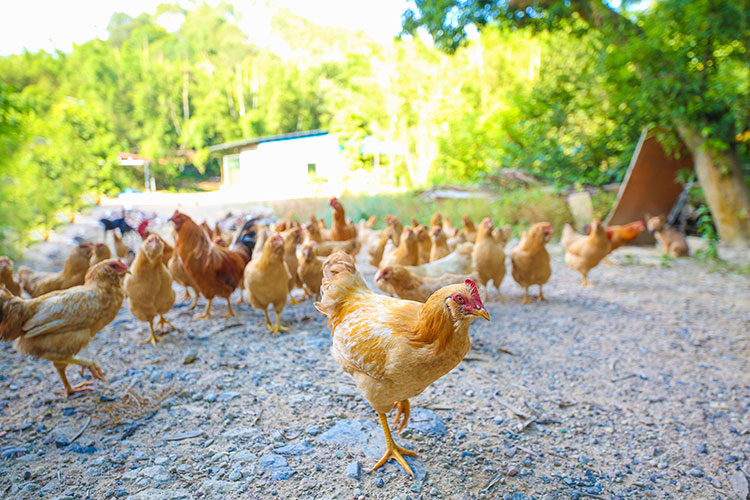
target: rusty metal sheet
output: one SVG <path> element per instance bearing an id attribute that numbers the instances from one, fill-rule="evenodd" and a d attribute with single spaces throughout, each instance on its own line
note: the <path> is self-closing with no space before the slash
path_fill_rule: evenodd
<path id="1" fill-rule="evenodd" d="M 683 189 L 683 185 L 676 181 L 678 171 L 684 168 L 693 169 L 693 158 L 687 150 L 683 151 L 679 158 L 668 155 L 656 137 L 646 129 L 641 135 L 625 178 L 620 187 L 615 204 L 605 223 L 609 225 L 619 225 L 638 220 L 643 220 L 645 214 L 668 214 L 677 201 Z M 653 244 L 654 240 L 652 236 L 644 231 L 632 244 Z"/>

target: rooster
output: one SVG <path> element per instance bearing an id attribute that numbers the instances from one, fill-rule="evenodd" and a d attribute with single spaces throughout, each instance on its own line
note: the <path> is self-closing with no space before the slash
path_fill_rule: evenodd
<path id="1" fill-rule="evenodd" d="M 120 309 L 124 296 L 122 278 L 129 270 L 122 261 L 107 260 L 96 265 L 87 272 L 84 284 L 63 290 L 56 291 L 28 300 L 13 296 L 6 288 L 0 286 L 0 340 L 10 341 L 15 340 L 14 348 L 20 353 L 52 361 L 60 377 L 67 395 L 92 390 L 89 381 L 71 387 L 65 372 L 68 365 L 74 364 L 88 370 L 95 379 L 105 381 L 102 369 L 96 362 L 73 357 L 85 347 L 96 334 L 114 319 Z"/>
<path id="2" fill-rule="evenodd" d="M 418 395 L 433 382 L 453 369 L 470 350 L 469 325 L 478 317 L 489 320 L 489 315 L 483 305 L 476 284 L 471 280 L 439 289 L 424 303 L 396 299 L 376 294 L 369 290 L 361 274 L 356 270 L 354 258 L 341 251 L 329 256 L 324 265 L 320 301 L 315 303 L 315 308 L 328 317 L 332 332 L 332 355 L 345 371 L 353 377 L 357 386 L 377 413 L 385 435 L 386 452 L 371 470 L 377 470 L 393 457 L 411 476 L 415 476 L 403 456 L 417 456 L 414 452 L 402 448 L 393 441 L 386 414 L 394 406 L 398 407 L 397 423 L 403 414 L 405 426 L 409 416 L 409 399 Z"/>
<path id="3" fill-rule="evenodd" d="M 169 220 L 175 225 L 176 237 L 175 250 L 187 275 L 193 282 L 197 291 L 207 299 L 205 310 L 198 318 L 209 318 L 213 298 L 217 296 L 227 299 L 228 310 L 224 317 L 235 316 L 231 306 L 230 296 L 242 281 L 245 265 L 250 261 L 255 243 L 255 219 L 248 220 L 236 234 L 229 248 L 225 248 L 212 242 L 208 234 L 186 214 L 176 211 Z"/>

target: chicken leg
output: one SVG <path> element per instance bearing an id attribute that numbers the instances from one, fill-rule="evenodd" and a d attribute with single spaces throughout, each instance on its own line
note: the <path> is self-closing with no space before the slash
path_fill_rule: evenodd
<path id="1" fill-rule="evenodd" d="M 150 343 L 155 346 L 157 342 L 160 342 L 161 340 L 155 333 L 153 323 L 153 319 L 149 322 L 150 332 L 150 337 L 147 339 L 140 342 L 141 346 L 145 344 Z"/>
<path id="2" fill-rule="evenodd" d="M 209 298 L 207 302 L 204 312 L 196 316 L 196 319 L 207 319 L 211 317 L 210 311 L 213 298 Z"/>
<path id="3" fill-rule="evenodd" d="M 387 417 L 385 413 L 378 412 L 379 419 L 384 431 L 386 442 L 386 450 L 383 456 L 375 465 L 371 470 L 372 471 L 376 470 L 384 465 L 390 458 L 394 458 L 405 470 L 410 476 L 414 477 L 413 471 L 405 460 L 403 456 L 417 456 L 415 452 L 402 448 L 394 443 L 388 424 Z"/>
<path id="4" fill-rule="evenodd" d="M 587 274 L 585 273 L 583 274 L 582 275 L 582 286 L 585 287 L 593 286 L 594 284 L 590 282 L 587 281 Z"/>
<path id="5" fill-rule="evenodd" d="M 394 421 L 394 425 L 398 425 L 397 432 L 401 433 L 406 426 L 407 426 L 410 415 L 410 404 L 408 399 L 404 400 L 398 401 L 394 404 L 394 408 L 397 408 L 397 413 Z M 403 415 L 403 420 L 399 426 L 399 420 Z"/>
<path id="6" fill-rule="evenodd" d="M 194 288 L 194 297 L 192 298 L 192 302 L 191 304 L 188 308 L 188 310 L 194 310 L 197 305 L 199 294 Z M 190 298 L 190 294 L 188 293 L 188 289 L 186 286 L 185 291 L 186 293 Z"/>
<path id="7" fill-rule="evenodd" d="M 164 317 L 164 315 L 160 315 L 160 320 L 159 318 L 158 326 L 162 332 L 163 334 L 165 326 L 166 325 L 167 325 L 171 327 L 174 331 L 178 330 L 171 322 Z"/>
<path id="8" fill-rule="evenodd" d="M 91 386 L 92 382 L 87 381 L 80 383 L 75 386 L 71 386 L 65 372 L 68 364 L 75 364 L 81 366 L 81 375 L 87 368 L 95 379 L 106 382 L 102 369 L 96 362 L 84 359 L 76 358 L 70 358 L 70 359 L 58 361 L 52 361 L 62 381 L 66 394 L 68 397 L 76 393 L 85 392 L 93 390 Z"/>
<path id="9" fill-rule="evenodd" d="M 231 317 L 236 316 L 236 314 L 232 309 L 231 300 L 231 296 L 226 298 L 228 310 L 222 317 L 227 318 Z"/>
<path id="10" fill-rule="evenodd" d="M 522 299 L 522 304 L 532 303 L 532 299 L 530 299 L 529 295 L 528 286 L 525 290 L 525 296 L 523 300 Z M 541 292 L 541 287 L 540 289 L 540 294 Z"/>
<path id="11" fill-rule="evenodd" d="M 542 290 L 542 285 L 538 285 L 539 287 L 539 293 L 538 300 L 541 301 L 547 301 L 547 300 L 544 296 Z"/>
<path id="12" fill-rule="evenodd" d="M 280 320 L 280 312 L 276 311 L 275 310 L 276 318 L 276 323 L 274 326 L 273 331 L 274 335 L 279 332 L 282 331 L 288 331 L 288 328 L 281 325 Z"/>
<path id="13" fill-rule="evenodd" d="M 275 333 L 274 328 L 275 327 L 271 324 L 267 309 L 264 310 L 265 319 L 265 323 L 269 333 Z"/>

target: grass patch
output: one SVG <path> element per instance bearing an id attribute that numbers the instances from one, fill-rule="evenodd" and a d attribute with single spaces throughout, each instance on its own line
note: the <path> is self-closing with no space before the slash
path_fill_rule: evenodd
<path id="1" fill-rule="evenodd" d="M 468 215 L 476 224 L 489 215 L 496 225 L 510 224 L 516 236 L 531 224 L 542 221 L 550 222 L 559 235 L 564 224 L 572 221 L 565 199 L 553 192 L 538 188 L 507 190 L 492 199 L 479 198 L 431 200 L 422 196 L 417 192 L 363 196 L 344 195 L 340 198 L 348 215 L 354 222 L 375 215 L 379 218 L 376 227 L 380 228 L 384 226 L 383 216 L 391 214 L 398 217 L 407 225 L 413 216 L 421 223 L 427 224 L 434 213 L 439 212 L 449 217 L 454 226 L 461 227 L 461 216 Z M 301 219 L 305 219 L 311 214 L 324 218 L 329 225 L 332 215 L 327 199 L 302 199 L 274 202 L 270 204 L 276 213 L 283 216 L 292 211 Z"/>

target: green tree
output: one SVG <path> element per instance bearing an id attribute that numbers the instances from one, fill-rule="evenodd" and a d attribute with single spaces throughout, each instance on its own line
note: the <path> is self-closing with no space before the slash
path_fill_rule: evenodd
<path id="1" fill-rule="evenodd" d="M 537 1 L 517 0 L 497 1 L 419 0 L 403 16 L 404 32 L 413 33 L 422 26 L 431 33 L 437 45 L 445 50 L 454 51 L 466 41 L 468 26 L 473 25 L 481 29 L 493 24 L 508 24 L 515 27 L 529 25 L 545 30 L 555 30 L 567 25 L 563 20 L 582 21 L 587 30 L 600 36 L 605 49 L 597 73 L 612 82 L 613 101 L 625 101 L 622 94 L 633 94 L 651 106 L 643 117 L 644 123 L 664 126 L 687 145 L 693 155 L 695 169 L 723 240 L 729 244 L 750 246 L 750 190 L 743 175 L 741 158 L 747 148 L 736 139 L 737 133 L 750 128 L 750 104 L 747 91 L 750 29 L 748 21 L 750 9 L 746 0 L 721 1 L 711 0 L 661 0 L 642 11 L 627 11 L 630 2 L 623 2 L 619 11 L 603 0 Z M 617 84 L 638 81 L 636 88 Z"/>

